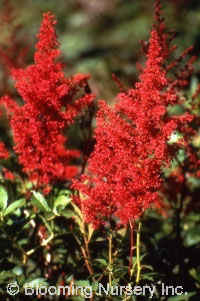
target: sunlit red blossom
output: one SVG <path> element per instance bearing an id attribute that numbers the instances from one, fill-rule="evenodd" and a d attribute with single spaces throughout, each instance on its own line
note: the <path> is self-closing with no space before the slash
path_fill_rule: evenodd
<path id="1" fill-rule="evenodd" d="M 3 168 L 3 174 L 5 179 L 13 181 L 14 179 L 15 181 L 15 175 L 10 171 L 5 168 Z"/>
<path id="2" fill-rule="evenodd" d="M 60 134 L 70 125 L 85 106 L 90 105 L 94 98 L 94 95 L 84 93 L 84 88 L 88 83 L 89 75 L 78 74 L 70 78 L 66 78 L 63 72 L 63 65 L 57 61 L 60 54 L 59 45 L 56 37 L 54 16 L 49 13 L 45 13 L 38 37 L 39 40 L 36 46 L 36 51 L 34 57 L 34 64 L 29 66 L 25 69 L 13 69 L 13 76 L 16 81 L 15 85 L 24 102 L 22 106 L 18 105 L 14 100 L 7 96 L 3 98 L 3 102 L 7 109 L 13 131 L 15 146 L 15 150 L 19 157 L 19 161 L 22 165 L 25 172 L 38 175 L 38 182 L 46 184 L 59 180 L 63 180 L 75 173 L 69 172 L 68 165 L 71 157 L 77 157 L 77 152 L 68 150 L 59 149 Z M 76 96 L 78 91 L 80 95 L 80 91 L 83 91 L 81 96 Z"/>
<path id="3" fill-rule="evenodd" d="M 73 159 L 82 157 L 81 156 L 81 153 L 77 150 L 70 149 L 66 150 L 66 141 L 67 141 L 66 137 L 60 134 L 58 137 L 56 148 L 57 157 L 58 159 L 56 163 L 55 164 L 55 179 L 60 180 L 65 180 L 70 179 L 76 176 L 78 172 L 79 171 L 77 166 L 68 163 Z"/>
<path id="4" fill-rule="evenodd" d="M 96 227 L 102 224 L 113 215 L 119 217 L 121 224 L 127 224 L 130 219 L 134 219 L 140 216 L 152 203 L 156 203 L 159 199 L 157 192 L 161 186 L 162 181 L 161 172 L 163 167 L 169 164 L 176 152 L 177 147 L 167 144 L 171 136 L 185 122 L 191 121 L 192 117 L 188 114 L 181 116 L 170 116 L 167 109 L 178 102 L 178 98 L 172 89 L 169 89 L 169 84 L 163 64 L 164 60 L 159 36 L 156 30 L 152 30 L 150 40 L 150 45 L 148 50 L 146 66 L 140 76 L 140 80 L 133 89 L 128 90 L 127 93 L 120 93 L 117 97 L 118 101 L 113 110 L 108 107 L 104 101 L 100 102 L 100 110 L 97 116 L 97 127 L 95 131 L 96 144 L 95 149 L 89 160 L 89 175 L 83 175 L 80 181 L 74 181 L 74 187 L 82 193 L 85 197 L 75 197 L 76 201 L 79 202 L 85 216 L 86 221 L 91 223 Z"/>
<path id="5" fill-rule="evenodd" d="M 5 144 L 2 142 L 0 142 L 0 159 L 8 159 L 9 157 L 9 153 L 6 148 Z"/>
<path id="6" fill-rule="evenodd" d="M 44 195 L 49 195 L 52 190 L 52 187 L 50 186 L 46 186 L 43 190 Z"/>
<path id="7" fill-rule="evenodd" d="M 47 238 L 47 231 L 45 226 L 44 225 L 40 225 L 38 231 L 38 235 L 41 242 Z"/>
<path id="8" fill-rule="evenodd" d="M 179 91 L 187 86 L 189 82 L 189 78 L 190 78 L 193 72 L 193 64 L 197 57 L 191 56 L 185 63 L 184 61 L 188 54 L 191 54 L 193 48 L 192 44 L 177 57 L 176 59 L 170 60 L 172 52 L 177 48 L 175 44 L 171 46 L 171 42 L 175 39 L 176 34 L 174 30 L 168 31 L 164 19 L 160 0 L 155 0 L 155 18 L 156 22 L 154 26 L 159 36 L 161 49 L 162 49 L 163 62 L 163 66 L 166 71 L 171 71 L 171 74 L 168 80 L 171 85 L 170 87 Z"/>

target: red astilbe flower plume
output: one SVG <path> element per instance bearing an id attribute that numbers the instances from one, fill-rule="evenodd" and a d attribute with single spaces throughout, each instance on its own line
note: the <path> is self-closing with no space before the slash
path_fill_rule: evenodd
<path id="1" fill-rule="evenodd" d="M 101 225 L 113 215 L 117 216 L 122 224 L 127 224 L 130 220 L 138 217 L 149 207 L 158 200 L 158 191 L 162 183 L 161 174 L 162 167 L 169 164 L 171 159 L 175 153 L 176 147 L 168 145 L 168 141 L 173 133 L 185 122 L 192 119 L 189 115 L 181 116 L 170 116 L 168 113 L 168 107 L 178 102 L 178 97 L 174 94 L 174 90 L 168 89 L 168 81 L 163 65 L 164 58 L 162 54 L 162 48 L 157 30 L 152 30 L 146 65 L 140 76 L 140 80 L 133 89 L 128 90 L 127 93 L 122 93 L 118 94 L 118 102 L 113 110 L 108 107 L 105 102 L 100 102 L 100 110 L 97 117 L 97 128 L 95 132 L 96 142 L 95 149 L 89 160 L 89 175 L 83 175 L 80 181 L 74 181 L 74 187 L 80 191 L 85 197 L 75 197 L 80 204 L 85 216 L 86 221 L 91 223 L 96 227 Z"/>
<path id="2" fill-rule="evenodd" d="M 34 57 L 34 64 L 29 66 L 25 69 L 13 69 L 13 75 L 16 81 L 16 87 L 24 102 L 22 106 L 17 105 L 13 100 L 8 97 L 4 97 L 3 101 L 10 115 L 11 126 L 13 130 L 15 146 L 15 150 L 19 156 L 19 162 L 23 165 L 24 171 L 30 174 L 38 174 L 40 184 L 45 184 L 59 180 L 66 180 L 66 177 L 70 176 L 70 172 L 66 172 L 66 165 L 70 158 L 78 153 L 70 153 L 69 150 L 61 156 L 58 150 L 58 143 L 60 140 L 60 134 L 74 121 L 74 117 L 78 115 L 85 106 L 90 105 L 94 98 L 94 95 L 88 94 L 84 94 L 77 99 L 76 95 L 79 91 L 86 86 L 90 75 L 79 74 L 70 78 L 66 78 L 63 72 L 63 65 L 56 61 L 60 54 L 59 45 L 56 37 L 54 16 L 49 13 L 44 13 L 44 18 L 38 36 L 39 41 L 36 46 L 36 51 Z M 63 172 L 57 172 L 56 167 L 58 167 Z"/>
<path id="3" fill-rule="evenodd" d="M 176 38 L 176 33 L 174 30 L 168 31 L 165 23 L 165 19 L 163 16 L 163 14 L 160 0 L 155 0 L 155 16 L 154 14 L 155 21 L 154 28 L 157 32 L 159 36 L 160 44 L 162 50 L 163 64 L 163 68 L 167 71 L 168 75 L 168 80 L 171 85 L 171 89 L 173 88 L 174 90 L 179 91 L 183 90 L 188 84 L 191 76 L 193 72 L 193 64 L 197 57 L 191 56 L 188 60 L 186 56 L 190 55 L 193 49 L 193 46 L 190 46 L 185 50 L 176 58 L 172 58 L 172 54 L 177 47 L 176 45 L 171 45 L 172 41 Z M 150 44 L 141 40 L 141 44 L 143 52 L 147 53 L 149 45 Z M 183 98 L 180 98 L 178 101 L 183 102 Z M 141 65 L 138 65 L 138 68 L 141 69 Z"/>
<path id="4" fill-rule="evenodd" d="M 179 129 L 179 133 L 183 136 L 185 141 L 184 146 L 185 158 L 183 163 L 179 161 L 179 153 L 176 158 L 177 166 L 166 173 L 165 174 L 165 182 L 160 189 L 161 190 L 160 197 L 160 203 L 158 204 L 158 208 L 164 215 L 174 213 L 168 209 L 174 207 L 176 211 L 181 198 L 181 203 L 180 207 L 182 207 L 184 200 L 187 202 L 191 197 L 192 186 L 188 179 L 192 176 L 198 176 L 198 172 L 200 164 L 199 155 L 196 148 L 195 149 L 192 142 L 197 133 L 197 129 L 199 126 L 199 116 L 196 116 L 195 111 L 198 112 L 195 102 L 195 98 L 198 94 L 198 88 L 194 96 L 192 101 L 188 101 L 183 93 L 183 89 L 188 86 L 190 78 L 193 73 L 193 63 L 196 59 L 194 55 L 187 59 L 187 56 L 191 54 L 194 46 L 190 46 L 185 50 L 176 58 L 172 59 L 171 55 L 176 48 L 173 44 L 171 47 L 171 43 L 174 39 L 176 35 L 174 31 L 168 31 L 164 21 L 160 0 L 155 0 L 155 16 L 156 24 L 154 24 L 154 28 L 158 33 L 162 50 L 163 62 L 163 67 L 166 71 L 168 75 L 168 80 L 170 89 L 178 93 L 179 97 L 178 100 L 179 108 L 190 113 L 193 117 L 192 122 L 184 124 Z M 169 200 L 168 205 L 165 199 Z M 194 204 L 197 204 L 196 200 Z"/>

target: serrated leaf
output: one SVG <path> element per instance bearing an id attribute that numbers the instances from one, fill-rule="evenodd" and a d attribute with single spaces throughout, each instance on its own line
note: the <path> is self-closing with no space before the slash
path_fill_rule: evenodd
<path id="1" fill-rule="evenodd" d="M 12 203 L 7 207 L 3 213 L 4 216 L 9 215 L 9 214 L 14 212 L 17 208 L 19 208 L 23 206 L 25 202 L 25 199 L 23 198 L 21 199 L 20 199 Z"/>
<path id="2" fill-rule="evenodd" d="M 49 207 L 47 202 L 43 195 L 39 192 L 33 191 L 32 190 L 33 196 L 31 199 L 33 204 L 39 209 L 43 211 L 51 211 L 50 207 Z"/>
<path id="3" fill-rule="evenodd" d="M 1 211 L 5 210 L 6 206 L 7 208 L 8 194 L 5 188 L 1 185 L 0 188 L 0 209 Z"/>

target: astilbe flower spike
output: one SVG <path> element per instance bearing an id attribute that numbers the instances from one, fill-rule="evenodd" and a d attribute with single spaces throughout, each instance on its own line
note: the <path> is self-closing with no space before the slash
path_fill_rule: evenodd
<path id="1" fill-rule="evenodd" d="M 36 51 L 34 57 L 34 64 L 29 66 L 25 69 L 14 69 L 12 73 L 16 82 L 16 87 L 24 102 L 23 105 L 19 105 L 7 96 L 3 98 L 3 102 L 7 108 L 10 117 L 10 121 L 13 131 L 15 146 L 15 150 L 19 157 L 19 161 L 22 165 L 25 171 L 32 177 L 37 174 L 39 184 L 47 184 L 59 180 L 65 180 L 75 174 L 73 167 L 70 173 L 69 162 L 70 157 L 77 157 L 79 153 L 63 150 L 65 141 L 61 136 L 63 131 L 72 123 L 83 107 L 90 105 L 94 98 L 94 95 L 85 93 L 77 99 L 76 95 L 78 91 L 86 86 L 90 75 L 79 74 L 70 78 L 66 78 L 63 72 L 63 65 L 57 61 L 60 54 L 59 45 L 56 37 L 54 16 L 49 13 L 44 13 L 44 18 L 38 36 L 39 41 L 36 46 Z"/>
<path id="2" fill-rule="evenodd" d="M 193 64 L 197 57 L 191 55 L 194 46 L 190 46 L 185 50 L 176 58 L 171 60 L 171 54 L 176 48 L 176 46 L 171 44 L 176 35 L 174 31 L 168 31 L 164 21 L 160 0 L 155 0 L 155 22 L 154 27 L 158 33 L 164 59 L 163 66 L 167 73 L 170 89 L 179 94 L 178 102 L 179 106 L 186 112 L 189 112 L 193 117 L 192 122 L 183 124 L 183 126 L 179 128 L 179 133 L 183 136 L 185 141 L 184 146 L 184 150 L 185 154 L 183 162 L 180 162 L 178 152 L 175 161 L 177 166 L 169 171 L 165 175 L 166 180 L 160 190 L 160 200 L 157 204 L 157 207 L 164 216 L 170 216 L 168 215 L 174 211 L 168 209 L 174 207 L 177 212 L 179 206 L 183 208 L 183 202 L 191 199 L 191 184 L 188 180 L 193 176 L 198 178 L 199 165 L 200 167 L 199 153 L 192 143 L 196 139 L 199 125 L 199 119 L 196 98 L 198 94 L 198 88 L 191 100 L 186 99 L 186 96 L 183 94 L 184 88 L 188 86 L 191 77 L 193 73 Z M 196 199 L 195 202 L 188 202 L 190 203 L 197 204 Z M 189 59 L 187 58 L 189 54 Z M 168 199 L 168 204 L 166 201 Z M 181 209 L 179 213 L 180 215 Z"/>
<path id="3" fill-rule="evenodd" d="M 168 73 L 171 72 L 169 80 L 171 84 L 171 88 L 179 91 L 187 86 L 189 81 L 188 80 L 191 76 L 193 72 L 193 64 L 196 59 L 196 57 L 192 55 L 189 59 L 184 62 L 187 56 L 190 55 L 194 47 L 191 45 L 185 50 L 176 58 L 171 61 L 171 55 L 177 47 L 174 45 L 171 46 L 171 44 L 174 39 L 176 35 L 175 30 L 168 31 L 164 19 L 160 0 L 155 0 L 155 18 L 156 22 L 153 26 L 158 33 L 162 50 L 162 55 L 164 59 L 163 64 L 164 62 L 164 67 Z"/>
<path id="4" fill-rule="evenodd" d="M 184 116 L 170 116 L 168 113 L 168 107 L 177 103 L 178 99 L 173 89 L 169 89 L 169 83 L 163 66 L 164 60 L 161 42 L 157 31 L 154 28 L 151 33 L 146 65 L 140 76 L 140 80 L 133 89 L 128 90 L 127 93 L 122 93 L 118 94 L 118 102 L 113 109 L 109 108 L 104 101 L 100 101 L 100 109 L 97 116 L 97 127 L 95 132 L 96 144 L 94 151 L 89 160 L 89 174 L 81 177 L 80 181 L 74 181 L 73 187 L 78 189 L 84 197 L 75 196 L 75 198 L 80 204 L 85 216 L 86 221 L 91 223 L 96 227 L 104 224 L 105 220 L 109 220 L 113 215 L 119 218 L 120 223 L 127 224 L 130 220 L 141 216 L 145 210 L 158 200 L 158 191 L 162 182 L 161 173 L 162 167 L 169 164 L 176 151 L 177 147 L 167 144 L 171 136 L 185 121 L 191 120 L 191 116 L 187 114 Z"/>

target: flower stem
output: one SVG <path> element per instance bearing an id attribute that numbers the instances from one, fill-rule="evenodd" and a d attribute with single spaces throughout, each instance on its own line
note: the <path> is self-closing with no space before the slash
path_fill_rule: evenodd
<path id="1" fill-rule="evenodd" d="M 140 257 L 140 235 L 141 227 L 142 223 L 140 222 L 139 222 L 137 231 L 136 244 L 136 250 L 137 266 L 137 271 L 136 284 L 138 284 L 140 279 L 141 266 Z"/>
<path id="2" fill-rule="evenodd" d="M 85 251 L 84 259 L 90 275 L 93 275 L 94 273 L 93 269 L 92 264 L 89 247 L 89 243 L 87 234 L 86 233 L 85 224 L 83 221 L 83 235 L 85 246 L 84 251 L 81 251 L 84 253 Z"/>
<path id="3" fill-rule="evenodd" d="M 109 237 L 108 236 L 109 246 L 109 286 L 111 289 L 112 283 L 112 232 L 111 230 Z"/>
<path id="4" fill-rule="evenodd" d="M 129 273 L 132 278 L 133 270 L 132 259 L 133 255 L 134 245 L 134 221 L 130 221 L 130 253 L 129 268 Z"/>

